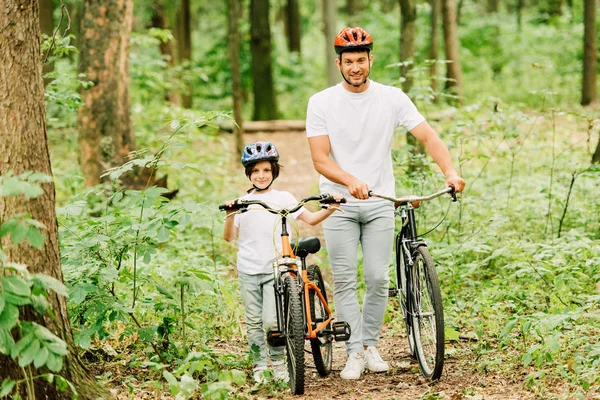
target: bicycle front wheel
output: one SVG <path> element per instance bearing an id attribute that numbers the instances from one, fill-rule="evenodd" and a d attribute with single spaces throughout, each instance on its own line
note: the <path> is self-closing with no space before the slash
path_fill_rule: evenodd
<path id="1" fill-rule="evenodd" d="M 304 339 L 304 325 L 303 310 L 301 300 L 300 289 L 297 278 L 291 275 L 287 275 L 284 281 L 284 312 L 286 335 L 286 350 L 288 370 L 290 380 L 289 383 L 292 394 L 297 395 L 304 393 Z"/>
<path id="2" fill-rule="evenodd" d="M 425 246 L 419 246 L 413 254 L 413 260 L 412 277 L 410 291 L 412 326 L 415 345 L 415 354 L 424 377 L 433 380 L 439 379 L 442 373 L 444 358 L 444 351 L 445 343 L 443 311 L 439 282 L 432 258 Z"/>
<path id="3" fill-rule="evenodd" d="M 320 376 L 326 376 L 330 374 L 332 365 L 332 344 L 333 338 L 331 328 L 331 322 L 324 328 L 327 333 L 319 332 L 317 338 L 310 340 L 311 348 L 316 368 Z M 313 329 L 328 319 L 329 315 L 325 306 L 317 295 L 316 290 L 309 289 L 310 314 L 313 325 Z M 319 267 L 315 265 L 308 266 L 308 279 L 314 283 L 320 291 L 327 303 L 327 297 L 324 283 L 321 272 Z"/>

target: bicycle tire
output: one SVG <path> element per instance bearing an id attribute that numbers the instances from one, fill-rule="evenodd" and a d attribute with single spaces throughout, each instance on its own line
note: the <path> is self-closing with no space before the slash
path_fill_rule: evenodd
<path id="1" fill-rule="evenodd" d="M 303 312 L 300 289 L 297 278 L 291 275 L 287 275 L 284 280 L 284 296 L 286 340 L 286 351 L 289 379 L 289 385 L 293 395 L 299 395 L 304 393 L 304 377 L 305 373 L 304 354 L 304 323 Z"/>
<path id="2" fill-rule="evenodd" d="M 402 247 L 402 238 L 399 234 L 396 239 L 396 275 L 397 273 L 398 300 L 406 331 L 410 355 L 412 359 L 416 360 L 416 352 L 411 321 L 408 317 L 409 314 L 407 301 L 407 289 L 406 278 L 402 279 L 405 274 L 406 255 Z"/>
<path id="3" fill-rule="evenodd" d="M 422 244 L 413 252 L 413 261 L 410 299 L 411 303 L 410 309 L 412 317 L 412 326 L 415 343 L 415 354 L 424 377 L 431 380 L 438 380 L 441 376 L 443 368 L 445 340 L 443 310 L 439 283 L 433 260 L 426 247 Z"/>
<path id="4" fill-rule="evenodd" d="M 332 333 L 326 333 L 317 337 L 316 339 L 311 339 L 310 343 L 315 366 L 320 376 L 329 376 L 332 367 L 333 337 Z M 308 289 L 309 297 L 311 321 L 315 323 L 315 327 L 326 320 L 329 317 L 327 311 L 317 295 L 315 290 Z M 308 279 L 314 283 L 321 292 L 327 303 L 327 296 L 324 283 L 321 272 L 319 267 L 315 265 L 310 265 L 307 270 L 308 274 Z M 331 332 L 331 322 L 324 329 Z"/>

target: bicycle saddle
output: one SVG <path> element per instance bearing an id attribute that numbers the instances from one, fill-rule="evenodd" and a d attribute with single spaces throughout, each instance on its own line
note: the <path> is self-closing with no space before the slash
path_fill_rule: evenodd
<path id="1" fill-rule="evenodd" d="M 306 238 L 301 238 L 300 240 L 294 239 L 291 245 L 294 250 L 296 255 L 301 258 L 307 257 L 309 253 L 312 254 L 316 253 L 320 250 L 321 246 L 320 239 L 317 237 L 310 237 Z"/>

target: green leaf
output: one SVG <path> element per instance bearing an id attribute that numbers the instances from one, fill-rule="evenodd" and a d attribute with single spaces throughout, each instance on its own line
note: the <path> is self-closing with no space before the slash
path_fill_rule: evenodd
<path id="1" fill-rule="evenodd" d="M 241 386 L 245 385 L 246 381 L 246 375 L 243 371 L 235 369 L 231 371 L 234 384 L 241 387 Z"/>
<path id="2" fill-rule="evenodd" d="M 33 340 L 35 340 L 33 333 L 29 333 L 20 339 L 11 350 L 11 358 L 16 359 L 21 353 L 30 343 Z"/>
<path id="3" fill-rule="evenodd" d="M 173 299 L 173 295 L 165 288 L 162 286 L 158 284 L 156 284 L 156 289 L 157 289 L 159 293 L 163 294 L 165 296 L 170 299 Z"/>
<path id="4" fill-rule="evenodd" d="M 21 222 L 17 222 L 11 232 L 10 231 L 11 236 L 11 240 L 13 244 L 18 244 L 24 240 L 27 235 L 28 229 L 29 231 L 29 227 L 28 225 Z"/>
<path id="5" fill-rule="evenodd" d="M 158 242 L 165 242 L 168 240 L 170 232 L 169 231 L 163 224 L 158 230 L 158 239 L 157 237 Z"/>
<path id="6" fill-rule="evenodd" d="M 177 385 L 178 382 L 174 375 L 167 371 L 163 371 L 163 376 L 167 382 L 171 385 Z"/>
<path id="7" fill-rule="evenodd" d="M 64 392 L 68 387 L 69 386 L 67 380 L 61 376 L 57 375 L 56 378 L 56 385 L 58 389 L 60 392 Z"/>
<path id="8" fill-rule="evenodd" d="M 65 342 L 59 339 L 60 340 L 55 340 L 54 342 L 50 343 L 47 344 L 48 350 L 53 353 L 59 355 L 63 356 L 67 354 L 67 348 Z"/>
<path id="9" fill-rule="evenodd" d="M 510 332 L 515 326 L 519 320 L 513 319 L 507 323 L 499 336 L 499 337 L 501 340 L 507 337 L 507 336 Z"/>
<path id="10" fill-rule="evenodd" d="M 3 329 L 9 331 L 17 324 L 19 317 L 19 309 L 14 305 L 9 303 L 5 305 L 4 309 L 0 315 L 0 329 Z"/>
<path id="11" fill-rule="evenodd" d="M 0 281 L 4 289 L 8 292 L 12 293 L 19 296 L 30 296 L 30 288 L 31 284 L 18 275 L 6 275 L 0 279 Z"/>
<path id="12" fill-rule="evenodd" d="M 0 397 L 4 397 L 11 393 L 12 390 L 16 383 L 16 382 L 8 378 L 4 379 L 0 388 Z"/>
<path id="13" fill-rule="evenodd" d="M 445 336 L 446 340 L 455 341 L 459 341 L 460 337 L 458 332 L 457 331 L 450 327 L 445 327 Z"/>
<path id="14" fill-rule="evenodd" d="M 13 338 L 10 332 L 10 330 L 0 329 L 0 353 L 3 354 L 9 355 L 12 348 L 14 347 L 15 343 Z"/>
<path id="15" fill-rule="evenodd" d="M 0 295 L 0 315 L 3 311 L 5 306 L 5 302 L 4 297 L 1 297 Z"/>
<path id="16" fill-rule="evenodd" d="M 49 353 L 48 358 L 46 362 L 46 366 L 52 371 L 56 373 L 60 372 L 61 368 L 62 370 L 63 362 L 62 357 L 57 355 L 53 353 Z"/>
<path id="17" fill-rule="evenodd" d="M 32 295 L 31 298 L 33 307 L 34 307 L 36 311 L 42 315 L 44 315 L 47 311 L 49 307 L 49 303 L 43 295 Z"/>
<path id="18" fill-rule="evenodd" d="M 35 274 L 31 277 L 33 277 L 34 284 L 35 284 L 47 290 L 49 289 L 62 296 L 67 296 L 68 294 L 66 286 L 61 282 L 55 278 L 48 275 L 42 274 Z"/>
<path id="19" fill-rule="evenodd" d="M 40 351 L 36 354 L 34 360 L 34 364 L 35 368 L 38 368 L 45 364 L 47 360 L 49 355 L 49 350 L 45 347 L 41 347 Z"/>
<path id="20" fill-rule="evenodd" d="M 30 226 L 27 232 L 27 238 L 32 247 L 39 249 L 43 249 L 45 241 L 46 238 L 37 227 L 31 226 Z"/>
<path id="21" fill-rule="evenodd" d="M 4 298 L 6 302 L 15 305 L 19 306 L 31 304 L 31 298 L 28 296 L 19 296 L 12 293 L 6 292 L 4 294 Z"/>
<path id="22" fill-rule="evenodd" d="M 19 366 L 24 367 L 30 364 L 34 359 L 40 349 L 40 342 L 34 338 L 23 350 L 20 355 L 18 362 Z"/>

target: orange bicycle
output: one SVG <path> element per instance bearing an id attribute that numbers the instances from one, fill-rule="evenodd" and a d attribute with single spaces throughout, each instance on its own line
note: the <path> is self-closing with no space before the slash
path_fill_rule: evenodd
<path id="1" fill-rule="evenodd" d="M 323 194 L 305 198 L 293 206 L 276 210 L 260 200 L 237 200 L 232 206 L 220 205 L 219 210 L 234 210 L 238 213 L 247 212 L 250 205 L 257 205 L 272 213 L 281 216 L 281 231 L 282 255 L 273 262 L 275 276 L 274 283 L 278 330 L 269 332 L 267 336 L 268 342 L 274 346 L 285 346 L 291 391 L 294 395 L 304 394 L 305 359 L 304 344 L 305 340 L 309 340 L 316 369 L 322 377 L 330 374 L 332 365 L 332 341 L 347 341 L 351 333 L 349 323 L 342 321 L 334 321 L 328 304 L 324 281 L 320 269 L 316 264 L 307 266 L 306 259 L 308 255 L 318 252 L 321 246 L 319 238 L 315 237 L 306 238 L 290 243 L 287 225 L 287 218 L 307 203 L 317 201 L 324 206 L 338 202 L 330 194 Z M 340 203 L 346 203 L 343 198 Z M 228 217 L 236 214 L 232 212 Z"/>

